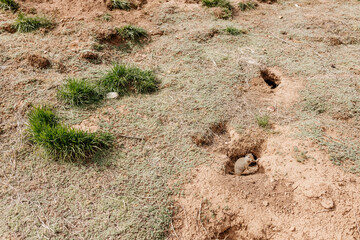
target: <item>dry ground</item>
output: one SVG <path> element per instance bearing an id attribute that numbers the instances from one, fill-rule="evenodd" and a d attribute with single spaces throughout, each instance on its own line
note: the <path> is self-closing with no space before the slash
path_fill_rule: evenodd
<path id="1" fill-rule="evenodd" d="M 358 190 L 360 162 L 359 126 L 360 106 L 360 47 L 360 2 L 355 0 L 282 1 L 272 4 L 261 3 L 257 9 L 245 12 L 235 11 L 234 18 L 229 20 L 216 20 L 211 10 L 187 1 L 149 1 L 140 9 L 129 11 L 109 11 L 103 1 L 68 1 L 54 2 L 26 0 L 20 2 L 23 11 L 49 15 L 58 24 L 53 30 L 11 34 L 4 31 L 0 32 L 0 184 L 0 239 L 298 239 L 360 239 L 359 217 L 360 195 Z M 28 142 L 25 132 L 28 112 L 31 105 L 52 103 L 65 123 L 90 130 L 96 129 L 109 131 L 117 137 L 113 151 L 95 163 L 85 165 L 56 162 L 46 158 L 39 149 Z M 112 62 L 120 62 L 154 70 L 161 80 L 161 88 L 156 94 L 126 97 L 86 108 L 71 108 L 56 100 L 56 89 L 69 77 L 98 79 L 110 66 Z M 141 26 L 152 34 L 151 43 L 127 53 L 110 45 L 98 53 L 101 61 L 96 65 L 79 57 L 86 50 L 94 51 L 95 33 L 110 27 L 119 27 L 129 23 Z M 232 164 L 231 160 L 250 151 L 259 158 L 261 168 L 257 174 L 238 177 L 228 174 L 227 167 Z M 226 123 L 222 131 L 216 131 L 208 146 L 197 146 L 192 140 L 196 136 L 202 136 L 219 123 Z M 276 89 L 271 89 L 261 78 L 260 69 L 265 65 L 282 81 Z M 39 69 L 30 66 L 26 56 L 30 54 L 38 54 L 50 60 L 51 68 Z M 246 29 L 248 33 L 240 36 L 227 35 L 222 30 L 228 26 Z M 257 125 L 256 116 L 270 115 L 270 126 L 263 130 Z M 16 13 L 0 12 L 0 24 L 11 23 L 16 17 Z M 144 140 L 124 138 L 119 135 L 136 136 Z M 110 22 L 103 19 L 106 12 L 112 16 Z"/>

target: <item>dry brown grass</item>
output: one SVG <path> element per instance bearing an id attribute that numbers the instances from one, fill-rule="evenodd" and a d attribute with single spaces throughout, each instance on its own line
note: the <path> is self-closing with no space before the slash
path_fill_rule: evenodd
<path id="1" fill-rule="evenodd" d="M 153 34 L 151 43 L 130 53 L 119 51 L 108 46 L 100 53 L 104 63 L 93 65 L 79 58 L 78 49 L 90 49 L 95 42 L 88 34 L 95 28 L 112 26 L 113 22 L 122 21 L 122 13 L 112 12 L 113 21 L 105 23 L 101 22 L 67 21 L 50 34 L 42 33 L 25 35 L 0 33 L 0 65 L 3 75 L 1 79 L 0 110 L 0 147 L 2 164 L 0 171 L 0 211 L 4 214 L 0 223 L 0 238 L 39 239 L 44 238 L 67 239 L 160 239 L 166 235 L 172 211 L 171 197 L 193 167 L 212 160 L 204 150 L 192 143 L 191 136 L 207 129 L 214 123 L 226 120 L 240 131 L 257 126 L 254 116 L 265 112 L 267 105 L 255 106 L 253 102 L 245 98 L 239 89 L 248 89 L 249 80 L 259 75 L 259 65 L 279 66 L 289 73 L 308 81 L 309 85 L 304 94 L 304 104 L 310 106 L 305 112 L 301 104 L 290 112 L 277 112 L 270 118 L 278 124 L 291 124 L 296 128 L 302 122 L 315 126 L 330 128 L 342 127 L 346 132 L 343 145 L 348 146 L 347 137 L 351 140 L 358 134 L 359 104 L 356 83 L 356 70 L 360 71 L 358 44 L 330 46 L 324 41 L 314 41 L 318 36 L 360 37 L 355 20 L 344 23 L 339 14 L 344 14 L 350 18 L 358 15 L 360 6 L 350 2 L 322 4 L 309 2 L 301 8 L 294 9 L 292 2 L 259 6 L 262 11 L 254 10 L 235 17 L 232 26 L 240 28 L 250 29 L 249 34 L 239 37 L 219 33 L 198 42 L 196 36 L 212 29 L 224 29 L 230 22 L 222 20 L 214 20 L 211 14 L 197 4 L 186 5 L 170 2 L 144 6 L 144 11 L 148 11 L 150 21 L 137 19 Z M 63 121 L 70 125 L 90 123 L 117 136 L 115 151 L 98 164 L 82 165 L 66 165 L 49 162 L 32 146 L 24 139 L 25 115 L 31 104 L 49 102 L 57 106 Z M 131 96 L 118 100 L 107 101 L 96 109 L 69 109 L 56 100 L 56 89 L 66 77 L 84 77 L 99 78 L 112 62 L 133 63 L 155 71 L 162 82 L 160 91 L 153 95 Z M 27 52 L 46 51 L 53 64 L 51 69 L 40 70 L 29 67 L 23 59 Z M 342 115 L 351 114 L 348 123 L 332 117 L 339 110 Z M 0 13 L 0 20 L 5 22 L 14 17 L 11 13 Z M 316 106 L 324 102 L 327 110 L 320 114 L 316 111 Z M 303 16 L 305 12 L 312 15 L 311 22 Z M 174 182 L 173 188 L 169 189 L 169 182 Z M 330 18 L 339 20 L 335 25 Z M 124 138 L 123 135 L 137 138 Z M 348 156 L 347 161 L 355 160 Z"/>

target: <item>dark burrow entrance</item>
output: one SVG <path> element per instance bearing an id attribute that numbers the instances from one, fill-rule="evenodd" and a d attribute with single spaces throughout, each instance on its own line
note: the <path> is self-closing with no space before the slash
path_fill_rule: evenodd
<path id="1" fill-rule="evenodd" d="M 266 68 L 262 68 L 264 69 L 260 69 L 260 74 L 263 79 L 267 85 L 271 87 L 271 89 L 275 89 L 276 88 L 280 85 L 281 81 L 280 77 L 273 73 L 270 69 Z"/>

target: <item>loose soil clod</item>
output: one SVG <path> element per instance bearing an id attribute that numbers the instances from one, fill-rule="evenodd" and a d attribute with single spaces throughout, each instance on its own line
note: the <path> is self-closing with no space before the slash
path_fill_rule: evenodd
<path id="1" fill-rule="evenodd" d="M 50 67 L 51 65 L 50 61 L 46 58 L 39 55 L 33 54 L 27 57 L 29 64 L 33 67 L 39 68 L 42 69 Z"/>

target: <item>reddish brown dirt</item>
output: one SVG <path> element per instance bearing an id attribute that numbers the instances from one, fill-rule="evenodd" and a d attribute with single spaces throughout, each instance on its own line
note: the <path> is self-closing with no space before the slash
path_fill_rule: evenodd
<path id="1" fill-rule="evenodd" d="M 50 67 L 51 64 L 49 60 L 46 58 L 39 55 L 33 54 L 34 55 L 29 55 L 28 58 L 27 58 L 30 65 L 37 68 L 45 68 Z"/>

